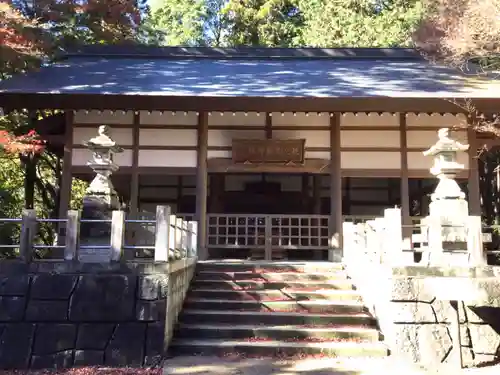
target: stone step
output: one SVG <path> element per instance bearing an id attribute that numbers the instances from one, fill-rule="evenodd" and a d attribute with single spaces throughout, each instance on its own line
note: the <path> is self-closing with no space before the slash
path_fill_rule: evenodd
<path id="1" fill-rule="evenodd" d="M 319 300 L 350 301 L 362 301 L 361 295 L 357 291 L 351 290 L 334 290 L 330 289 L 311 291 L 303 291 L 290 289 L 276 290 L 256 290 L 252 291 L 244 290 L 223 290 L 203 288 L 191 289 L 188 294 L 188 298 L 201 298 L 216 299 L 235 300 L 239 301 L 244 300 L 262 301 L 285 300 L 296 301 Z"/>
<path id="2" fill-rule="evenodd" d="M 333 342 L 295 342 L 273 341 L 252 341 L 226 340 L 206 340 L 174 339 L 171 345 L 172 352 L 178 355 L 215 355 L 222 356 L 230 354 L 244 354 L 252 356 L 274 356 L 283 357 L 301 355 L 308 355 L 319 354 L 330 357 L 382 357 L 387 356 L 388 350 L 386 346 L 381 343 Z"/>
<path id="3" fill-rule="evenodd" d="M 300 289 L 310 291 L 314 291 L 320 289 L 343 290 L 353 290 L 354 287 L 351 281 L 346 279 L 334 279 L 327 281 L 268 281 L 270 282 L 251 280 L 239 280 L 235 281 L 223 280 L 207 280 L 195 277 L 191 284 L 191 288 L 195 289 L 204 288 L 222 290 L 265 290 Z"/>
<path id="4" fill-rule="evenodd" d="M 197 270 L 200 271 L 237 272 L 284 272 L 300 272 L 302 273 L 317 272 L 321 273 L 330 272 L 334 273 L 344 269 L 344 265 L 340 263 L 328 262 L 274 261 L 259 261 L 237 260 L 227 260 L 223 261 L 199 261 L 197 264 Z"/>
<path id="5" fill-rule="evenodd" d="M 225 324 L 178 324 L 175 337 L 180 338 L 219 339 L 232 339 L 232 340 L 253 338 L 262 339 L 287 340 L 288 339 L 306 339 L 304 338 L 317 339 L 344 340 L 354 340 L 376 342 L 380 339 L 381 335 L 377 329 L 371 328 L 345 326 L 331 327 L 318 327 L 296 326 L 292 325 L 284 326 L 239 325 Z"/>
<path id="6" fill-rule="evenodd" d="M 348 313 L 355 313 L 368 312 L 362 303 L 355 301 L 332 301 L 328 300 L 310 301 L 303 301 L 299 302 L 293 301 L 271 301 L 267 302 L 255 301 L 240 301 L 216 299 L 200 299 L 190 298 L 185 300 L 184 304 L 184 308 L 188 309 L 227 310 L 250 311 L 277 312 L 291 312 L 314 313 L 337 313 L 341 314 Z"/>
<path id="7" fill-rule="evenodd" d="M 241 311 L 229 310 L 183 309 L 179 317 L 179 322 L 187 324 L 196 324 L 200 322 L 214 324 L 224 323 L 231 324 L 281 325 L 333 325 L 335 326 L 344 325 L 364 327 L 376 327 L 376 321 L 369 313 L 357 313 L 343 314 L 333 313 L 327 314 L 323 313 L 271 312 Z"/>
<path id="8" fill-rule="evenodd" d="M 233 280 L 237 281 L 242 280 L 269 281 L 315 281 L 322 282 L 334 279 L 347 279 L 347 272 L 340 270 L 338 272 L 320 273 L 282 272 L 271 272 L 261 273 L 249 271 L 241 272 L 206 271 L 198 271 L 195 277 L 205 280 Z"/>

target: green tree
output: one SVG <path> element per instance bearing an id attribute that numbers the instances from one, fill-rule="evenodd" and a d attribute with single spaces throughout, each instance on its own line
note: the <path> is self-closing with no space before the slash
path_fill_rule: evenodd
<path id="1" fill-rule="evenodd" d="M 225 21 L 226 43 L 231 46 L 256 46 L 279 47 L 289 47 L 301 45 L 302 40 L 301 35 L 301 28 L 304 23 L 304 18 L 296 0 L 229 0 L 221 11 Z"/>
<path id="2" fill-rule="evenodd" d="M 418 25 L 424 14 L 422 0 L 298 0 L 300 9 L 305 20 L 305 24 L 302 30 L 303 41 L 305 45 L 315 47 L 399 47 L 412 45 L 412 34 Z"/>

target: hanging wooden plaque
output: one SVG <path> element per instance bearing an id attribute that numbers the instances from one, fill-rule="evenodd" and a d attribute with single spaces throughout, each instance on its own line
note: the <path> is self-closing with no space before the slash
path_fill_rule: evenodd
<path id="1" fill-rule="evenodd" d="M 232 159 L 234 163 L 265 164 L 303 164 L 305 159 L 305 139 L 267 139 L 263 140 L 259 139 L 234 139 L 232 142 Z"/>

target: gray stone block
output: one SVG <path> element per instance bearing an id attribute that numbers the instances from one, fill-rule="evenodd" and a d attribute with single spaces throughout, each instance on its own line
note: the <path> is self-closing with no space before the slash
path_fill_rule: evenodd
<path id="1" fill-rule="evenodd" d="M 101 321 L 120 322 L 134 319 L 135 315 L 135 296 L 137 277 L 126 275 L 87 275 L 81 276 L 71 299 L 70 308 L 70 320 L 75 321 Z"/>
<path id="2" fill-rule="evenodd" d="M 112 338 L 115 327 L 115 324 L 106 324 L 94 323 L 92 324 L 81 324 L 79 327 L 77 339 L 76 344 L 76 349 L 86 349 L 85 352 L 89 351 L 100 351 L 104 350 Z"/>
<path id="3" fill-rule="evenodd" d="M 161 360 L 164 347 L 165 333 L 165 323 L 163 322 L 161 323 L 156 323 L 148 324 L 147 328 L 146 337 L 145 365 L 152 366 Z"/>
<path id="4" fill-rule="evenodd" d="M 93 366 L 102 365 L 104 362 L 104 351 L 100 350 L 76 350 L 74 358 L 74 366 Z"/>
<path id="5" fill-rule="evenodd" d="M 11 296 L 13 297 L 7 297 L 3 296 L 5 297 L 0 297 L 0 322 L 8 322 L 21 321 L 24 316 L 26 300 L 25 297 Z"/>
<path id="6" fill-rule="evenodd" d="M 46 299 L 50 300 L 69 299 L 72 292 L 79 277 L 72 275 L 48 274 L 41 274 L 33 277 L 30 294 L 30 298 L 35 299 Z"/>
<path id="7" fill-rule="evenodd" d="M 31 369 L 57 369 L 68 368 L 72 367 L 73 363 L 73 354 L 72 350 L 67 350 L 47 355 L 33 355 L 31 362 Z"/>
<path id="8" fill-rule="evenodd" d="M 146 324 L 140 323 L 124 323 L 118 325 L 108 346 L 105 353 L 105 365 L 116 366 L 142 366 L 144 354 Z"/>
<path id="9" fill-rule="evenodd" d="M 35 324 L 21 324 L 10 324 L 5 326 L 0 341 L 0 368 L 7 369 L 17 368 L 20 369 L 29 367 L 32 343 L 34 338 Z"/>
<path id="10" fill-rule="evenodd" d="M 136 319 L 139 321 L 148 321 L 152 322 L 159 321 L 164 321 L 166 316 L 166 300 L 150 301 L 141 301 L 143 300 L 137 302 L 136 311 Z"/>
<path id="11" fill-rule="evenodd" d="M 471 338 L 472 346 L 474 353 L 479 354 L 485 355 L 494 356 L 498 355 L 500 348 L 500 336 L 490 325 L 482 324 L 469 324 L 468 327 L 470 334 Z"/>
<path id="12" fill-rule="evenodd" d="M 14 275 L 10 276 L 0 277 L 0 296 L 23 296 L 27 293 L 29 285 L 30 279 L 28 275 Z"/>
<path id="13" fill-rule="evenodd" d="M 432 368 L 441 365 L 445 360 L 452 348 L 452 343 L 450 335 L 448 331 L 447 326 L 438 324 L 413 325 L 407 324 L 402 325 L 396 325 L 395 342 L 393 343 L 394 351 L 399 354 L 403 354 L 406 358 L 414 362 L 418 362 L 428 368 Z"/>
<path id="14" fill-rule="evenodd" d="M 26 312 L 26 320 L 29 321 L 39 322 L 58 321 L 62 322 L 68 320 L 68 301 L 66 300 L 61 301 L 37 300 L 30 300 L 27 307 Z"/>
<path id="15" fill-rule="evenodd" d="M 38 325 L 33 348 L 33 354 L 42 356 L 49 354 L 54 354 L 65 351 L 74 349 L 76 337 L 76 324 L 41 324 Z"/>
<path id="16" fill-rule="evenodd" d="M 160 299 L 164 299 L 167 297 L 168 289 L 168 275 L 158 274 L 154 275 L 147 275 L 139 278 L 138 285 L 138 297 L 139 299 L 151 301 Z"/>
<path id="17" fill-rule="evenodd" d="M 426 303 L 414 302 L 392 302 L 390 306 L 390 311 L 382 313 L 390 313 L 392 317 L 394 323 L 405 323 L 409 324 L 422 323 L 437 323 L 436 315 L 431 304 Z"/>

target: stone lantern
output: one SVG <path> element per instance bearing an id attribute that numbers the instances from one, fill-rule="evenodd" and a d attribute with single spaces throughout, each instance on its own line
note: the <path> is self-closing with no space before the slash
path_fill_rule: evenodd
<path id="1" fill-rule="evenodd" d="M 470 145 L 465 145 L 449 137 L 449 128 L 443 128 L 438 131 L 438 141 L 429 150 L 422 152 L 426 156 L 434 156 L 434 163 L 430 171 L 438 180 L 437 186 L 431 197 L 431 201 L 429 209 L 429 214 L 424 223 L 429 229 L 430 263 L 450 263 L 449 257 L 443 256 L 444 252 L 451 256 L 453 250 L 462 250 L 466 243 L 467 232 L 466 226 L 469 213 L 468 206 L 464 193 L 455 179 L 458 173 L 466 168 L 457 161 L 458 153 L 467 151 Z M 438 232 L 434 228 L 439 228 Z"/>
<path id="2" fill-rule="evenodd" d="M 92 158 L 86 163 L 94 172 L 95 176 L 86 191 L 83 201 L 82 219 L 93 220 L 111 220 L 112 211 L 120 209 L 120 203 L 116 192 L 111 181 L 110 177 L 118 168 L 113 159 L 114 154 L 124 151 L 109 137 L 109 126 L 103 125 L 98 128 L 98 135 L 83 144 L 92 152 Z M 109 245 L 111 232 L 110 222 L 86 222 L 84 221 L 81 226 L 81 243 L 88 246 L 80 250 L 80 261 L 87 262 L 97 263 L 110 261 L 110 250 L 102 250 L 107 245 Z M 96 245 L 95 249 L 91 249 L 89 245 Z"/>
<path id="3" fill-rule="evenodd" d="M 96 174 L 86 192 L 86 198 L 99 199 L 100 203 L 108 206 L 112 209 L 119 209 L 119 202 L 110 178 L 113 172 L 117 170 L 118 166 L 113 162 L 113 154 L 123 152 L 123 149 L 117 145 L 109 136 L 109 126 L 103 125 L 98 128 L 98 136 L 91 139 L 83 144 L 92 152 L 92 159 L 86 163 Z"/>

